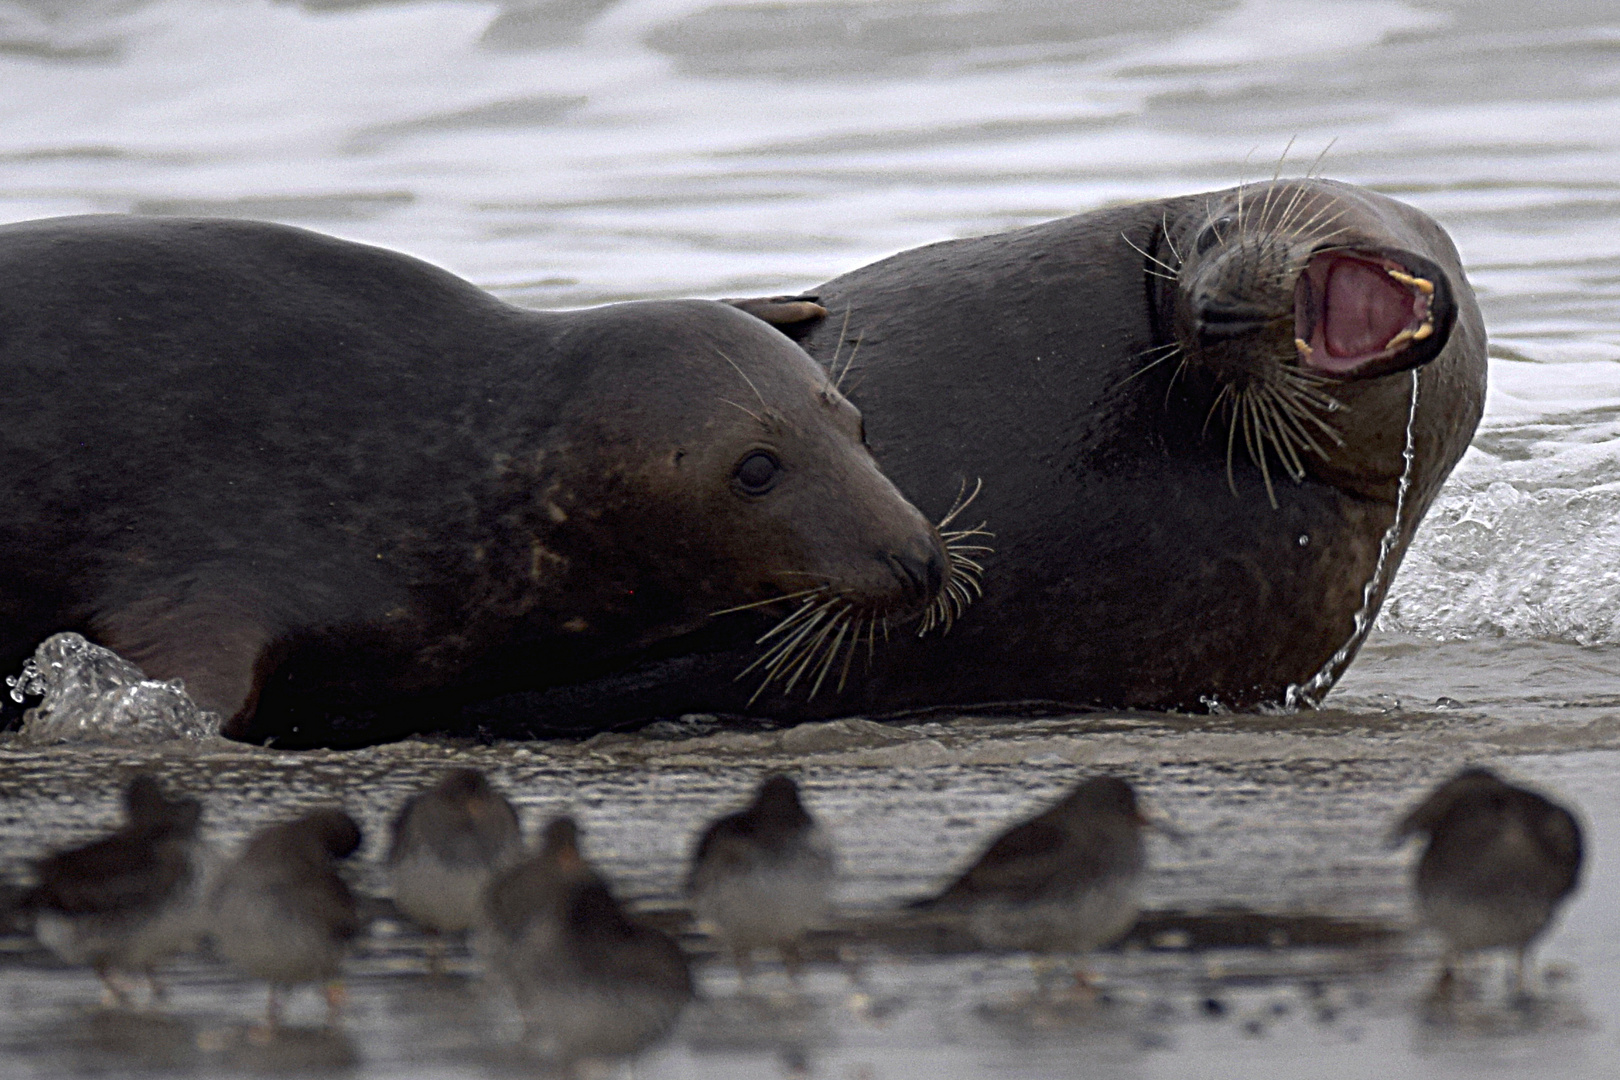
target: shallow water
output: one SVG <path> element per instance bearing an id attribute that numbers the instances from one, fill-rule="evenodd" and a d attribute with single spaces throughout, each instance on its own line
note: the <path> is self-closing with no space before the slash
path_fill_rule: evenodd
<path id="1" fill-rule="evenodd" d="M 341 797 L 371 833 L 356 875 L 375 894 L 383 822 L 402 796 L 451 760 L 478 760 L 520 797 L 529 824 L 566 807 L 585 820 L 589 852 L 639 904 L 667 919 L 685 847 L 698 822 L 736 800 L 764 763 L 798 768 L 846 854 L 846 902 L 865 920 L 939 882 L 986 834 L 1097 765 L 1123 771 L 1197 839 L 1154 848 L 1153 908 L 1206 915 L 1222 905 L 1401 924 L 1406 859 L 1375 842 L 1391 815 L 1461 761 L 1494 761 L 1579 803 L 1593 834 L 1589 882 L 1544 952 L 1566 975 L 1528 1015 L 1478 1006 L 1454 1023 L 1426 1023 L 1415 1005 L 1433 957 L 1422 940 L 1326 947 L 1124 951 L 1097 961 L 1115 1002 L 1089 1014 L 1029 1006 L 1021 959 L 936 954 L 873 931 L 858 1000 L 837 966 L 817 965 L 800 1000 L 739 996 L 723 965 L 703 969 L 710 1000 L 636 1074 L 873 1076 L 1209 1075 L 1604 1075 L 1620 1037 L 1620 937 L 1609 851 L 1620 817 L 1612 776 L 1620 734 L 1620 180 L 1620 18 L 1608 2 L 1309 0 L 981 3 L 976 0 L 597 0 L 352 2 L 348 0 L 12 0 L 0 3 L 0 220 L 96 211 L 239 214 L 288 221 L 426 256 L 522 303 L 558 307 L 637 297 L 765 293 L 804 287 L 901 248 L 1136 199 L 1216 187 L 1312 167 L 1417 203 L 1453 231 L 1492 331 L 1491 389 L 1479 437 L 1417 536 L 1370 643 L 1322 712 L 1285 717 L 1102 716 L 1020 723 L 976 720 L 889 729 L 855 723 L 764 734 L 662 731 L 577 744 L 456 748 L 431 743 L 293 756 L 222 747 L 127 751 L 0 749 L 0 873 L 21 881 L 29 855 L 88 835 L 107 821 L 120 769 L 156 755 L 165 776 L 204 795 L 222 845 L 298 806 Z M 243 1042 L 259 993 L 205 960 L 180 966 L 171 1008 L 155 1018 L 103 1016 L 89 975 L 58 969 L 16 935 L 0 951 L 0 1074 L 34 1076 L 310 1068 L 372 1076 L 486 1075 L 530 1069 L 509 1045 L 510 1017 L 473 982 L 434 987 L 412 976 L 421 942 L 384 920 L 354 960 L 354 1007 L 341 1037 L 306 1031 L 261 1055 Z M 1199 1003 L 1213 994 L 1228 1008 L 1210 1020 Z"/>

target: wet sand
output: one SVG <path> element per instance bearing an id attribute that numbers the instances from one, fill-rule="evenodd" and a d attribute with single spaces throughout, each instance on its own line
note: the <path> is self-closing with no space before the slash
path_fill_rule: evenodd
<path id="1" fill-rule="evenodd" d="M 1426 689 L 1400 666 L 1400 642 L 1381 640 L 1336 697 L 1350 707 L 1290 716 L 1184 717 L 1123 713 L 1031 720 L 944 718 L 896 726 L 849 720 L 772 732 L 727 731 L 704 720 L 572 743 L 460 745 L 422 740 L 352 752 L 281 753 L 228 744 L 141 750 L 0 747 L 0 850 L 7 881 L 23 880 L 26 856 L 89 836 L 112 818 L 121 774 L 140 766 L 205 799 L 209 836 L 227 850 L 260 824 L 332 800 L 358 815 L 369 834 L 352 870 L 378 916 L 349 963 L 350 1008 L 340 1032 L 322 1030 L 323 1004 L 312 990 L 293 999 L 290 1031 L 264 1048 L 249 1039 L 263 1009 L 263 989 L 204 957 L 173 965 L 167 1005 L 133 1015 L 103 1012 L 92 974 L 62 967 L 17 932 L 0 940 L 0 1076 L 223 1075 L 310 1071 L 367 1077 L 455 1077 L 535 1073 L 537 1061 L 519 1045 L 516 1014 L 464 953 L 443 981 L 425 977 L 424 940 L 391 916 L 380 866 L 388 820 L 403 797 L 455 762 L 482 766 L 515 798 L 529 832 L 563 810 L 582 820 L 586 851 L 647 919 L 678 929 L 697 962 L 703 997 L 670 1040 L 633 1064 L 636 1077 L 1237 1076 L 1608 1076 L 1620 1033 L 1620 871 L 1609 854 L 1620 825 L 1620 718 L 1599 703 L 1569 710 L 1414 706 Z M 1189 837 L 1183 844 L 1150 838 L 1149 910 L 1135 934 L 1091 963 L 1105 994 L 1097 1004 L 1036 996 L 1028 957 L 974 952 L 951 925 L 909 922 L 894 909 L 937 886 L 994 832 L 1098 767 L 1126 776 Z M 1485 965 L 1469 998 L 1447 1013 L 1424 1004 L 1437 953 L 1425 935 L 1408 933 L 1406 874 L 1416 849 L 1388 850 L 1381 838 L 1391 819 L 1423 790 L 1465 762 L 1487 762 L 1577 804 L 1589 833 L 1586 883 L 1538 955 L 1537 999 L 1523 1008 L 1505 1002 L 1506 965 Z M 791 768 L 842 850 L 844 923 L 816 939 L 811 973 L 797 990 L 769 964 L 745 987 L 686 920 L 677 895 L 688 845 L 702 821 L 739 802 L 764 768 Z"/>

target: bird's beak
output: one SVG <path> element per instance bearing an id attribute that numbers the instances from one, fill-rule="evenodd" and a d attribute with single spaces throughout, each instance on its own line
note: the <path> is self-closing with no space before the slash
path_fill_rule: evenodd
<path id="1" fill-rule="evenodd" d="M 1187 834 L 1161 815 L 1149 815 L 1138 811 L 1136 818 L 1138 824 L 1144 827 L 1152 829 L 1175 843 L 1180 844 L 1186 843 L 1189 838 Z"/>

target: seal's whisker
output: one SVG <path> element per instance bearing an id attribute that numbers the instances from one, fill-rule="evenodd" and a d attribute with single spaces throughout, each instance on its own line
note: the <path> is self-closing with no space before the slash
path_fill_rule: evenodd
<path id="1" fill-rule="evenodd" d="M 764 677 L 747 703 L 751 705 L 769 687 L 800 653 L 800 646 L 811 632 L 826 619 L 828 611 L 837 600 L 825 601 L 815 609 L 814 615 L 791 635 L 775 644 L 735 677 L 734 681 L 740 680 L 756 669 L 764 665 Z"/>
<path id="2" fill-rule="evenodd" d="M 1236 393 L 1236 389 L 1232 383 L 1223 383 L 1214 400 L 1206 416 L 1201 435 L 1207 435 L 1210 424 L 1221 405 Z M 1230 452 L 1227 459 L 1230 466 Z M 1228 470 L 1230 479 L 1230 467 Z"/>
<path id="3" fill-rule="evenodd" d="M 1319 457 L 1326 458 L 1327 454 L 1325 450 L 1302 424 L 1287 399 L 1272 391 L 1272 398 L 1278 424 L 1287 434 L 1288 439 L 1292 442 L 1297 440 L 1305 448 L 1313 452 Z"/>
<path id="4" fill-rule="evenodd" d="M 1269 502 L 1274 510 L 1278 507 L 1269 467 L 1264 450 L 1264 446 L 1254 394 L 1243 394 L 1244 412 L 1244 428 L 1245 442 L 1251 457 L 1259 466 Z"/>
<path id="5" fill-rule="evenodd" d="M 1176 382 L 1185 371 L 1191 358 L 1189 354 L 1182 352 L 1180 360 L 1173 371 L 1168 381 L 1164 398 L 1163 407 L 1168 409 L 1170 397 L 1174 390 Z"/>
<path id="6" fill-rule="evenodd" d="M 1138 354 L 1139 358 L 1156 351 L 1162 351 L 1162 355 L 1152 360 L 1121 380 L 1115 385 L 1115 389 L 1119 388 L 1164 362 L 1175 358 L 1181 354 L 1182 346 L 1180 342 L 1173 342 L 1166 345 L 1158 346 Z"/>
<path id="7" fill-rule="evenodd" d="M 1256 413 L 1262 436 L 1261 448 L 1263 453 L 1265 442 L 1269 441 L 1287 473 L 1297 482 L 1304 478 L 1304 469 L 1292 440 L 1283 431 L 1278 422 L 1277 410 L 1269 393 L 1263 391 L 1256 396 Z"/>
<path id="8" fill-rule="evenodd" d="M 1176 262 L 1176 270 L 1179 274 L 1180 266 L 1185 261 L 1175 244 L 1168 228 L 1167 211 L 1161 213 L 1161 230 L 1160 234 Z"/>
<path id="9" fill-rule="evenodd" d="M 842 323 L 835 345 L 835 352 L 828 365 L 829 377 L 833 378 L 833 388 L 838 390 L 841 379 L 836 378 L 837 367 L 847 333 L 849 321 L 851 314 L 851 309 L 846 306 Z"/>
<path id="10" fill-rule="evenodd" d="M 864 337 L 864 332 L 853 341 L 849 355 L 841 372 L 834 383 L 834 388 L 842 391 L 842 386 L 854 364 Z M 851 393 L 856 388 L 852 386 Z"/>
<path id="11" fill-rule="evenodd" d="M 725 398 L 716 399 L 740 410 L 754 419 L 764 427 L 767 422 L 758 414 L 738 403 Z"/>
<path id="12" fill-rule="evenodd" d="M 926 610 L 917 632 L 919 639 L 936 629 L 947 634 L 975 599 L 983 596 L 981 580 L 985 568 L 971 554 L 993 554 L 994 548 L 984 544 L 963 542 L 978 538 L 993 538 L 994 534 L 984 529 L 985 521 L 976 526 L 964 529 L 941 531 L 940 536 L 946 550 L 950 571 L 945 585 Z M 982 488 L 981 480 L 965 498 L 959 494 L 957 503 L 941 522 L 941 526 L 949 524 L 976 498 Z"/>
<path id="13" fill-rule="evenodd" d="M 1174 280 L 1179 268 L 1163 261 L 1136 244 L 1128 235 L 1122 232 L 1121 237 L 1131 248 L 1150 262 L 1159 266 L 1169 273 L 1170 280 Z M 1163 277 L 1163 275 L 1150 270 L 1148 272 Z"/>
<path id="14" fill-rule="evenodd" d="M 836 602 L 836 598 L 824 600 L 819 603 L 812 597 L 804 602 L 801 607 L 780 621 L 777 625 L 757 639 L 754 644 L 763 644 L 773 637 L 784 633 L 800 622 L 826 609 Z"/>
<path id="15" fill-rule="evenodd" d="M 1274 234 L 1280 234 L 1287 229 L 1297 213 L 1301 213 L 1307 204 L 1302 202 L 1307 190 L 1304 185 L 1296 186 L 1295 191 L 1281 212 L 1277 226 L 1273 230 Z"/>
<path id="16" fill-rule="evenodd" d="M 853 616 L 854 631 L 849 641 L 839 679 L 835 689 L 835 693 L 841 694 L 845 689 L 854 658 L 858 650 L 861 634 L 861 628 L 859 616 Z"/>
<path id="17" fill-rule="evenodd" d="M 1260 218 L 1264 219 L 1270 210 L 1282 169 L 1288 154 L 1298 137 L 1297 134 L 1290 138 L 1280 156 L 1272 177 L 1267 187 L 1266 195 L 1259 213 Z"/>
<path id="18" fill-rule="evenodd" d="M 813 700 L 819 691 L 831 667 L 836 660 L 851 625 L 850 608 L 846 607 L 840 614 L 835 623 L 838 628 L 836 634 L 827 646 L 823 658 L 818 667 L 814 682 L 809 691 L 807 700 Z"/>
<path id="19" fill-rule="evenodd" d="M 728 363 L 739 375 L 756 395 L 762 407 L 769 409 L 768 404 L 750 377 L 743 371 L 741 367 L 722 350 L 715 348 L 718 355 Z"/>
<path id="20" fill-rule="evenodd" d="M 1273 387 L 1272 391 L 1282 412 L 1297 430 L 1299 434 L 1319 456 L 1326 457 L 1326 451 L 1319 446 L 1305 425 L 1306 420 L 1311 422 L 1338 446 L 1343 446 L 1343 439 L 1337 430 L 1316 414 L 1312 407 L 1313 402 L 1303 401 L 1292 395 L 1286 387 Z"/>
<path id="21" fill-rule="evenodd" d="M 1233 495 L 1237 495 L 1233 465 L 1234 446 L 1238 420 L 1237 416 L 1238 410 L 1234 399 L 1231 421 L 1229 425 L 1226 452 L 1226 474 L 1229 488 Z M 1228 383 L 1217 396 L 1215 404 L 1211 408 L 1210 417 L 1206 417 L 1206 431 L 1210 420 L 1223 398 L 1227 397 L 1231 387 Z"/>
<path id="22" fill-rule="evenodd" d="M 802 650 L 802 658 L 798 662 L 783 688 L 783 694 L 790 694 L 794 688 L 815 660 L 828 636 L 841 622 L 842 610 L 822 625 L 814 637 Z"/>
<path id="23" fill-rule="evenodd" d="M 950 509 L 935 526 L 936 530 L 943 530 L 951 524 L 957 516 L 969 506 L 978 496 L 982 490 L 983 484 L 982 478 L 976 478 L 975 484 L 971 493 L 963 494 L 967 491 L 965 477 L 960 483 L 958 496 Z"/>
<path id="24" fill-rule="evenodd" d="M 708 613 L 711 618 L 723 615 L 761 607 L 784 601 L 788 601 L 816 593 L 825 591 L 825 585 L 768 598 Z"/>
<path id="25" fill-rule="evenodd" d="M 1306 179 L 1313 179 L 1317 171 L 1321 166 L 1329 152 L 1337 142 L 1338 137 L 1335 136 L 1329 140 L 1306 173 Z"/>

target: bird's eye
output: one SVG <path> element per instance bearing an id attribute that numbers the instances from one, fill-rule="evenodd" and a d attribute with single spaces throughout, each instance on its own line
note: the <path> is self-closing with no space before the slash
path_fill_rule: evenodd
<path id="1" fill-rule="evenodd" d="M 738 465 L 734 475 L 737 485 L 748 495 L 761 495 L 768 491 L 775 484 L 781 473 L 781 467 L 774 455 L 764 451 L 754 451 L 744 458 Z"/>
<path id="2" fill-rule="evenodd" d="M 1224 243 L 1224 235 L 1231 227 L 1234 220 L 1230 217 L 1222 217 L 1206 226 L 1197 238 L 1195 249 L 1197 254 L 1204 254 L 1218 242 Z"/>

